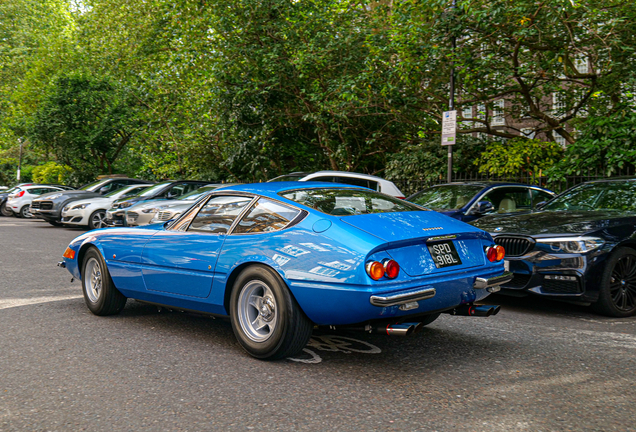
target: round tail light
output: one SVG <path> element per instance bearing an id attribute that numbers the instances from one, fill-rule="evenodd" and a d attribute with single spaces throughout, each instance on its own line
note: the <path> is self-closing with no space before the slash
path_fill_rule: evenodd
<path id="1" fill-rule="evenodd" d="M 385 276 L 390 279 L 394 279 L 395 278 L 399 275 L 400 267 L 398 263 L 394 260 L 390 259 L 384 261 Z"/>
<path id="2" fill-rule="evenodd" d="M 382 278 L 385 274 L 385 269 L 381 262 L 375 261 L 369 261 L 371 262 L 367 262 L 366 267 L 367 274 L 374 280 L 378 280 Z"/>
<path id="3" fill-rule="evenodd" d="M 499 245 L 498 245 L 495 247 L 496 251 L 496 260 L 498 261 L 502 260 L 505 256 L 505 250 L 503 246 Z"/>
<path id="4" fill-rule="evenodd" d="M 491 262 L 495 262 L 497 259 L 497 254 L 496 247 L 489 247 L 486 249 L 486 253 L 487 259 Z"/>

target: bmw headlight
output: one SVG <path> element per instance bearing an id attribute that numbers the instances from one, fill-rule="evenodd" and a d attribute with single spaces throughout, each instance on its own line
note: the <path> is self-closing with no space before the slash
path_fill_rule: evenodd
<path id="1" fill-rule="evenodd" d="M 538 243 L 547 245 L 554 252 L 577 253 L 586 253 L 601 247 L 604 243 L 603 239 L 595 237 L 562 237 L 558 238 L 549 238 L 537 240 Z"/>
<path id="2" fill-rule="evenodd" d="M 77 210 L 84 209 L 89 205 L 87 204 L 79 204 L 81 205 L 76 205 L 72 207 L 71 206 L 71 210 Z"/>

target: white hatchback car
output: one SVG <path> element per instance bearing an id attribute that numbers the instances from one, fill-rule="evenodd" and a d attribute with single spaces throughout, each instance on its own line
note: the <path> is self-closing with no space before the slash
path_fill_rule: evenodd
<path id="1" fill-rule="evenodd" d="M 65 190 L 61 188 L 53 186 L 41 185 L 31 185 L 29 186 L 21 186 L 15 189 L 7 198 L 6 208 L 11 210 L 15 216 L 22 218 L 31 218 L 30 207 L 32 201 L 39 196 L 46 193 Z"/>
<path id="2" fill-rule="evenodd" d="M 68 204 L 62 209 L 61 216 L 62 216 L 61 223 L 68 226 L 86 226 L 90 229 L 95 229 L 107 226 L 105 222 L 106 212 L 115 200 L 137 195 L 154 184 L 132 184 L 134 185 L 125 186 L 121 188 L 102 196 L 73 201 Z"/>
<path id="3" fill-rule="evenodd" d="M 402 199 L 405 199 L 404 195 L 393 182 L 384 179 L 376 176 L 365 174 L 351 172 L 335 171 L 318 171 L 298 179 L 298 181 L 317 181 L 337 183 L 341 183 L 364 187 L 389 195 Z"/>

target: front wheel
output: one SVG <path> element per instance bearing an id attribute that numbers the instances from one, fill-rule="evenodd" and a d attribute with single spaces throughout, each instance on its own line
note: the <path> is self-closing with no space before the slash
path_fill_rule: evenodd
<path id="1" fill-rule="evenodd" d="M 636 314 L 636 251 L 630 248 L 622 247 L 613 252 L 608 259 L 601 281 L 601 288 L 598 301 L 592 306 L 596 311 L 604 315 L 615 317 L 627 317 Z"/>
<path id="2" fill-rule="evenodd" d="M 284 282 L 276 272 L 270 268 L 260 265 L 254 265 L 244 270 L 238 277 L 233 287 L 230 302 L 230 314 L 233 331 L 241 346 L 251 355 L 256 358 L 272 360 L 284 358 L 298 354 L 308 342 L 312 332 L 313 324 L 306 316 L 293 297 Z"/>
<path id="3" fill-rule="evenodd" d="M 91 247 L 86 253 L 82 265 L 82 287 L 85 301 L 90 311 L 96 315 L 102 316 L 118 314 L 124 308 L 127 298 L 118 291 L 114 285 L 109 273 L 105 261 L 97 248 Z"/>
<path id="4" fill-rule="evenodd" d="M 95 229 L 102 228 L 106 226 L 106 215 L 105 211 L 101 210 L 97 210 L 91 214 L 89 219 L 88 226 L 91 229 Z"/>

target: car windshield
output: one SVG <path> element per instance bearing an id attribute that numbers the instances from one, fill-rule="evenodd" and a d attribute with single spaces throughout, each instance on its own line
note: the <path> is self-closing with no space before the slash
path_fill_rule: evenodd
<path id="1" fill-rule="evenodd" d="M 291 174 L 279 176 L 274 178 L 270 180 L 268 180 L 268 182 L 272 182 L 293 181 L 299 181 L 299 180 L 307 175 L 306 173 L 300 173 L 298 174 Z"/>
<path id="2" fill-rule="evenodd" d="M 98 181 L 91 183 L 85 185 L 79 188 L 79 190 L 88 190 L 93 188 L 96 186 L 106 182 L 106 180 L 98 180 Z"/>
<path id="3" fill-rule="evenodd" d="M 425 209 L 402 200 L 373 191 L 356 189 L 332 188 L 320 188 L 318 189 L 304 189 L 281 192 L 280 195 L 288 199 L 331 215 L 342 216 L 358 215 L 362 214 L 400 212 L 413 211 L 424 211 Z"/>
<path id="4" fill-rule="evenodd" d="M 483 186 L 477 185 L 441 185 L 427 188 L 419 192 L 408 198 L 408 200 L 419 205 L 436 210 L 456 210 L 463 207 L 478 193 L 483 190 Z"/>
<path id="5" fill-rule="evenodd" d="M 126 197 L 140 194 L 142 191 L 148 188 L 148 186 L 141 187 L 139 186 L 125 186 L 125 187 L 115 190 L 103 196 L 106 197 L 111 197 L 116 196 L 122 194 L 123 197 Z"/>
<path id="6" fill-rule="evenodd" d="M 563 210 L 599 210 L 636 211 L 636 181 L 613 181 L 609 182 L 601 182 L 585 183 L 577 186 L 561 194 L 544 206 L 542 210 L 556 211 Z"/>
<path id="7" fill-rule="evenodd" d="M 173 183 L 174 182 L 164 182 L 151 187 L 145 190 L 141 193 L 140 192 L 139 196 L 144 197 L 152 196 L 167 186 Z"/>
<path id="8" fill-rule="evenodd" d="M 195 190 L 191 192 L 180 197 L 179 200 L 194 201 L 198 199 L 205 194 L 218 188 L 217 186 L 206 186 Z"/>

